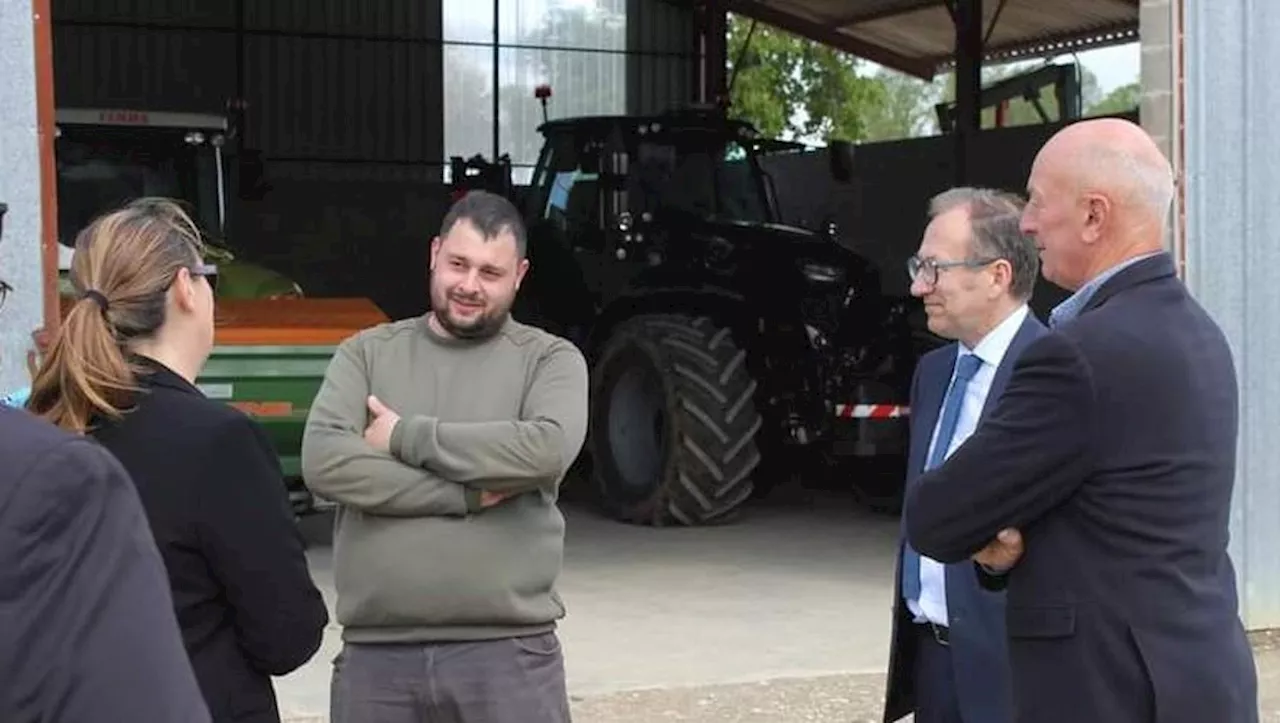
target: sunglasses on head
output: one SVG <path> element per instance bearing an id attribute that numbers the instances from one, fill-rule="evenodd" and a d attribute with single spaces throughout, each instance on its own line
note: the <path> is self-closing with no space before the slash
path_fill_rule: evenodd
<path id="1" fill-rule="evenodd" d="M 191 275 L 197 277 L 204 277 L 212 289 L 216 291 L 218 278 L 218 267 L 214 264 L 210 264 L 200 263 L 190 268 Z"/>

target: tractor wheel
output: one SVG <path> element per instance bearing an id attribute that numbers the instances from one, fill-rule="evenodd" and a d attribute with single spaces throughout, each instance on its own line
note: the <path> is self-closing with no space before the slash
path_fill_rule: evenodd
<path id="1" fill-rule="evenodd" d="M 623 323 L 610 337 L 592 371 L 589 445 L 597 497 L 607 514 L 622 521 L 651 525 L 703 525 L 729 521 L 752 494 L 752 475 L 762 460 L 754 439 L 762 423 L 753 398 L 757 385 L 745 366 L 745 352 L 736 345 L 728 328 L 718 326 L 708 318 L 666 314 L 638 316 Z"/>

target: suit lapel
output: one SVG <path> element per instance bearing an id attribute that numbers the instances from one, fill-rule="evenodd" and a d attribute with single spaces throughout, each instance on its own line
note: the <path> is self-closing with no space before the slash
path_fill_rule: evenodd
<path id="1" fill-rule="evenodd" d="M 922 370 L 920 385 L 920 401 L 913 405 L 911 412 L 911 458 L 909 462 L 908 476 L 909 484 L 921 475 L 926 461 L 933 431 L 938 421 L 944 396 L 954 367 L 956 346 L 954 343 L 944 347 L 947 352 L 935 356 L 930 368 Z"/>
<path id="2" fill-rule="evenodd" d="M 1013 368 L 1022 352 L 1030 343 L 1048 330 L 1032 313 L 1028 313 L 1011 342 L 995 372 L 979 418 L 979 423 L 983 422 L 994 407 L 1005 388 Z"/>

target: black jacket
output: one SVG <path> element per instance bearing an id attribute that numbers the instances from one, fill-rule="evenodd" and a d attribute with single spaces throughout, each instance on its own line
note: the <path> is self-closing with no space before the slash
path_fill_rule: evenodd
<path id="1" fill-rule="evenodd" d="M 318 648 L 329 617 L 322 596 L 311 579 L 301 539 L 292 516 L 279 464 L 268 438 L 253 420 L 228 405 L 207 399 L 194 386 L 156 361 L 139 359 L 151 371 L 138 380 L 142 390 L 122 420 L 99 425 L 92 434 L 122 462 L 136 484 L 168 572 L 177 617 L 192 664 L 215 721 L 274 723 L 280 720 L 270 676 L 286 675 L 308 661 Z"/>
<path id="2" fill-rule="evenodd" d="M 1238 391 L 1233 361 L 1224 335 L 1178 280 L 1168 253 L 1126 267 L 1102 285 L 1077 318 L 1029 345 L 1016 364 L 1004 394 L 986 422 L 942 466 L 926 474 L 909 490 L 905 518 L 910 540 L 922 553 L 947 562 L 966 560 L 1007 525 L 1023 530 L 1025 554 L 1007 576 L 1007 620 L 1017 720 L 1024 723 L 1160 721 L 1164 723 L 1257 723 L 1257 672 L 1238 612 L 1236 580 L 1227 548 L 1238 434 Z"/>
<path id="3" fill-rule="evenodd" d="M 0 406 L 0 721 L 7 723 L 127 721 L 155 721 L 159 723 L 206 723 L 211 720 L 181 643 L 163 567 L 132 484 L 118 462 L 90 440 L 68 434 L 22 410 Z"/>

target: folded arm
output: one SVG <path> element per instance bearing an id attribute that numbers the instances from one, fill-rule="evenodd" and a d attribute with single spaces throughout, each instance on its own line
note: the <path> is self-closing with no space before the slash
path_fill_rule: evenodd
<path id="1" fill-rule="evenodd" d="M 1006 527 L 1022 529 L 1068 498 L 1081 485 L 1091 466 L 1089 448 L 1095 393 L 1091 373 L 1076 345 L 1059 334 L 1046 335 L 1029 346 L 1018 359 L 1005 391 L 988 419 L 941 466 L 923 475 L 910 489 L 905 506 L 907 534 L 913 546 L 923 554 L 948 564 L 972 557 Z"/>
<path id="2" fill-rule="evenodd" d="M 388 516 L 463 516 L 481 509 L 479 490 L 468 490 L 456 482 L 425 469 L 409 465 L 384 452 L 376 450 L 365 441 L 363 433 L 368 421 L 367 402 L 370 386 L 358 336 L 342 343 L 330 363 L 323 383 L 312 405 L 305 428 L 301 452 L 301 463 L 305 483 L 316 495 L 367 513 Z"/>
<path id="3" fill-rule="evenodd" d="M 452 422 L 421 415 L 405 416 L 396 426 L 391 438 L 391 450 L 404 462 L 432 471 L 448 479 L 479 489 L 508 493 L 539 489 L 554 490 L 578 454 L 585 439 L 587 423 L 588 372 L 583 355 L 567 341 L 552 346 L 540 361 L 527 391 L 519 419 L 482 422 Z"/>

